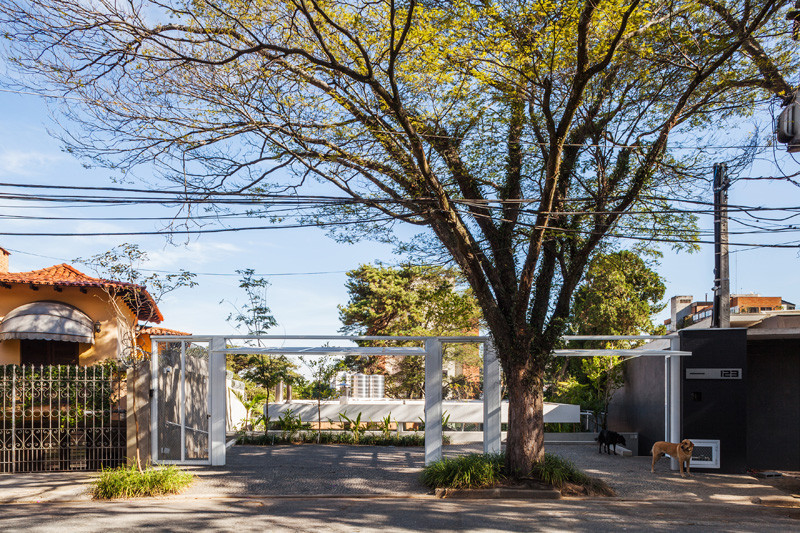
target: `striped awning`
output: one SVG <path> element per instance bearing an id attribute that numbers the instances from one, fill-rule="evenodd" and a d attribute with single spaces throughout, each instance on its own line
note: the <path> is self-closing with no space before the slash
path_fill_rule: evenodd
<path id="1" fill-rule="evenodd" d="M 90 317 L 75 307 L 61 302 L 49 301 L 38 301 L 20 306 L 9 312 L 0 323 L 0 341 L 11 339 L 32 339 L 89 343 L 94 344 L 94 335 L 93 322 Z"/>

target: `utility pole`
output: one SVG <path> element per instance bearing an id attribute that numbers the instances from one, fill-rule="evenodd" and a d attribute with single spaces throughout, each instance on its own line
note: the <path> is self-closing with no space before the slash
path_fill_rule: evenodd
<path id="1" fill-rule="evenodd" d="M 730 328 L 730 294 L 729 271 L 728 237 L 727 191 L 730 186 L 730 181 L 727 176 L 727 166 L 723 163 L 718 163 L 713 166 L 714 218 L 715 264 L 714 302 L 712 312 L 712 328 Z"/>
<path id="2" fill-rule="evenodd" d="M 788 94 L 782 105 L 784 108 L 778 117 L 776 131 L 778 142 L 787 144 L 787 152 L 792 153 L 800 152 L 800 102 L 798 102 L 798 89 L 795 89 L 789 98 Z M 796 0 L 794 4 L 794 9 L 788 11 L 786 17 L 792 24 L 791 31 L 793 40 L 800 41 L 800 0 Z"/>

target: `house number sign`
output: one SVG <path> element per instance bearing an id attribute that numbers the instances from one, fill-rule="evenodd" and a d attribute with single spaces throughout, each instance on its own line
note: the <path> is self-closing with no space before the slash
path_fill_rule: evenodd
<path id="1" fill-rule="evenodd" d="M 686 368 L 686 379 L 742 379 L 742 368 Z"/>

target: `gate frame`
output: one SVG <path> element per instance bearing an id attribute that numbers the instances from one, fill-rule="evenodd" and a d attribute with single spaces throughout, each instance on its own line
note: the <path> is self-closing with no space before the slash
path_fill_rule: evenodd
<path id="1" fill-rule="evenodd" d="M 151 375 L 150 404 L 151 414 L 150 418 L 151 452 L 152 463 L 160 464 L 215 465 L 212 460 L 212 453 L 213 445 L 212 441 L 213 429 L 212 425 L 215 405 L 215 395 L 211 385 L 215 382 L 214 376 L 215 372 L 212 368 L 212 344 L 214 337 L 210 336 L 152 336 L 151 341 L 151 352 L 150 365 Z M 208 342 L 209 363 L 208 368 L 208 386 L 210 394 L 207 401 L 209 415 L 208 434 L 208 459 L 186 459 L 185 418 L 185 406 L 186 384 L 185 374 L 186 360 L 186 345 L 193 342 Z M 180 365 L 181 377 L 180 390 L 181 455 L 181 459 L 160 459 L 158 451 L 158 421 L 159 377 L 158 352 L 154 349 L 157 341 L 181 343 Z M 223 371 L 223 399 L 222 411 L 224 420 L 225 414 L 224 394 L 225 384 L 225 361 L 224 353 L 222 357 Z M 224 421 L 223 422 L 223 446 L 224 444 Z"/>
<path id="2" fill-rule="evenodd" d="M 400 356 L 421 355 L 425 357 L 425 466 L 442 459 L 442 445 L 443 429 L 439 422 L 442 417 L 442 344 L 447 343 L 461 344 L 476 343 L 483 346 L 484 453 L 499 453 L 501 449 L 501 410 L 500 365 L 490 336 L 357 336 L 323 335 L 191 335 L 187 336 L 152 336 L 151 378 L 151 446 L 153 462 L 225 466 L 226 456 L 226 355 L 231 354 L 297 355 L 389 355 Z M 157 408 L 158 394 L 158 370 L 156 345 L 160 342 L 208 342 L 210 407 L 209 440 L 209 460 L 158 460 L 158 426 Z M 681 424 L 680 363 L 678 357 L 691 356 L 691 352 L 680 351 L 678 335 L 674 333 L 669 335 L 564 335 L 563 340 L 670 340 L 670 350 L 642 349 L 558 349 L 553 354 L 557 356 L 588 356 L 665 357 L 665 440 L 679 441 Z M 422 342 L 425 347 L 284 347 L 272 348 L 228 346 L 228 341 L 242 340 L 267 341 L 306 340 L 323 341 L 375 341 Z M 677 461 L 673 461 L 672 469 L 677 470 Z M 182 455 L 186 445 L 182 441 Z"/>

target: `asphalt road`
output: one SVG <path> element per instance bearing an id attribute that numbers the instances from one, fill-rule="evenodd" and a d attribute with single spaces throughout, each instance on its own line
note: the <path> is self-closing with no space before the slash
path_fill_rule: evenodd
<path id="1" fill-rule="evenodd" d="M 163 500 L 4 505 L 0 514 L 0 532 L 64 532 L 129 531 L 144 529 L 148 531 L 235 531 L 239 533 L 253 531 L 347 532 L 472 531 L 565 531 L 588 532 L 611 531 L 680 531 L 729 532 L 799 531 L 800 527 L 800 510 L 745 505 L 617 500 L 506 501 L 492 500 L 439 500 L 428 498 L 390 498 L 370 499 L 328 498 L 200 499 L 188 498 Z"/>
<path id="2" fill-rule="evenodd" d="M 590 474 L 603 478 L 617 490 L 617 498 L 546 500 L 439 500 L 430 495 L 418 478 L 424 455 L 421 448 L 313 446 L 235 447 L 230 450 L 226 467 L 193 468 L 199 479 L 181 496 L 105 502 L 92 501 L 87 491 L 92 474 L 76 472 L 0 476 L 0 533 L 16 531 L 57 532 L 127 531 L 145 528 L 149 531 L 318 531 L 345 532 L 368 531 L 726 531 L 800 531 L 800 508 L 779 508 L 754 503 L 756 498 L 784 500 L 780 504 L 797 504 L 797 500 L 756 478 L 697 472 L 690 478 L 682 478 L 663 461 L 652 475 L 648 457 L 623 457 L 598 454 L 595 445 L 548 446 L 548 451 L 568 457 Z M 479 450 L 468 447 L 447 446 L 447 456 Z"/>

